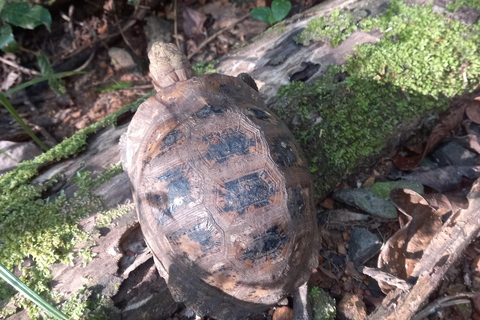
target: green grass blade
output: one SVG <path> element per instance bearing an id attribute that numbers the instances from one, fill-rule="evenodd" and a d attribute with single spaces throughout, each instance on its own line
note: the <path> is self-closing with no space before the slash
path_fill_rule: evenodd
<path id="1" fill-rule="evenodd" d="M 2 154 L 9 158 L 10 159 L 14 161 L 18 164 L 18 160 L 15 159 L 8 154 L 4 151 L 1 149 L 0 150 L 0 154 Z"/>
<path id="2" fill-rule="evenodd" d="M 45 151 L 47 151 L 48 147 L 38 138 L 24 122 L 13 107 L 8 99 L 4 94 L 0 93 L 0 102 L 7 110 L 29 136 Z"/>
<path id="3" fill-rule="evenodd" d="M 41 308 L 51 316 L 58 320 L 68 320 L 67 316 L 62 313 L 56 309 L 32 290 L 29 288 L 22 282 L 13 274 L 0 263 L 0 275 L 6 282 L 12 286 L 19 292 L 26 296 L 30 300 L 34 303 Z"/>
<path id="4" fill-rule="evenodd" d="M 5 96 L 8 96 L 20 90 L 25 88 L 43 81 L 46 81 L 53 77 L 54 78 L 62 78 L 78 74 L 85 74 L 85 72 L 77 71 L 67 71 L 69 72 L 64 72 L 53 74 L 55 75 L 47 76 L 43 76 L 26 82 L 16 87 L 9 90 L 4 93 Z"/>

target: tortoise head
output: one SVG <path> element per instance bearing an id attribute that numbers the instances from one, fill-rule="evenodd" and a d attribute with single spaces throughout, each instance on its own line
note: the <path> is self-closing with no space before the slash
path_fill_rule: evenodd
<path id="1" fill-rule="evenodd" d="M 150 62 L 150 73 L 153 80 L 153 85 L 157 91 L 180 81 L 185 81 L 194 76 L 194 72 L 188 60 L 185 55 L 181 53 L 179 49 L 173 44 L 169 43 L 155 42 L 152 46 L 148 54 Z"/>

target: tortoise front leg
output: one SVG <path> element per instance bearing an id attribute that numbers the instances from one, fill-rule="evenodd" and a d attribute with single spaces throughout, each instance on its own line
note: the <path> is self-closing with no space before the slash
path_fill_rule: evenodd
<path id="1" fill-rule="evenodd" d="M 301 286 L 294 292 L 293 299 L 293 320 L 313 320 L 312 316 L 312 312 L 308 297 L 308 287 L 307 282 Z"/>

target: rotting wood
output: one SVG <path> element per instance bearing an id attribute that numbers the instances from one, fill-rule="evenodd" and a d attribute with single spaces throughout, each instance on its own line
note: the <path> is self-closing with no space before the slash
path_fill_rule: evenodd
<path id="1" fill-rule="evenodd" d="M 441 230 L 431 241 L 424 253 L 420 261 L 416 266 L 412 276 L 413 279 L 418 279 L 413 287 L 410 291 L 405 291 L 398 289 L 390 292 L 376 311 L 368 317 L 369 320 L 406 320 L 411 319 L 422 306 L 427 302 L 430 295 L 437 287 L 444 278 L 445 274 L 449 269 L 462 254 L 464 250 L 476 237 L 480 231 L 480 178 L 473 185 L 468 197 L 469 205 L 467 209 L 462 209 L 448 219 L 443 226 Z"/>

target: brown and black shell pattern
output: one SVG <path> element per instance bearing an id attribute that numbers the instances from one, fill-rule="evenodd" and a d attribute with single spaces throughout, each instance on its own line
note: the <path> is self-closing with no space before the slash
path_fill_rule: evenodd
<path id="1" fill-rule="evenodd" d="M 287 127 L 267 109 L 258 93 L 238 78 L 212 74 L 177 83 L 161 91 L 141 105 L 130 125 L 125 139 L 123 161 L 129 174 L 140 221 L 145 238 L 154 255 L 160 273 L 165 278 L 176 300 L 181 301 L 201 315 L 210 315 L 220 319 L 240 319 L 263 310 L 289 294 L 306 281 L 317 260 L 315 223 L 312 200 L 312 184 L 301 153 Z"/>

